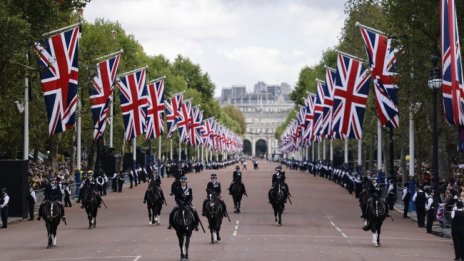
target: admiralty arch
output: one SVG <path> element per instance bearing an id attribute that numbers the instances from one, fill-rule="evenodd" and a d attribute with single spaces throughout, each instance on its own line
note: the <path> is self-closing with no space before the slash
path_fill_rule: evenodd
<path id="1" fill-rule="evenodd" d="M 288 96 L 291 90 L 290 84 L 282 83 L 279 85 L 268 85 L 263 82 L 258 82 L 254 87 L 253 92 L 247 92 L 245 86 L 233 86 L 229 88 L 223 88 L 220 100 L 221 106 L 232 105 L 236 107 L 243 113 L 247 125 L 244 137 L 244 147 L 243 152 L 248 155 L 255 157 L 259 157 L 268 158 L 275 157 L 280 154 L 278 147 L 278 141 L 275 137 L 275 131 L 278 126 L 286 120 L 287 116 L 294 107 L 294 103 Z"/>

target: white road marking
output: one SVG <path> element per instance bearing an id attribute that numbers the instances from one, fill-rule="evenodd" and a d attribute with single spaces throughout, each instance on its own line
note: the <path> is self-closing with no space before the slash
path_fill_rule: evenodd
<path id="1" fill-rule="evenodd" d="M 345 236 L 347 235 L 343 233 L 341 229 L 336 226 L 334 222 L 330 221 L 330 224 L 342 235 L 345 239 L 349 237 Z"/>
<path id="2" fill-rule="evenodd" d="M 233 236 L 236 236 L 238 231 L 239 225 L 239 220 L 236 220 L 236 224 L 234 229 Z"/>
<path id="3" fill-rule="evenodd" d="M 50 261 L 69 260 L 88 260 L 107 259 L 113 259 L 130 258 L 134 258 L 133 261 L 136 261 L 140 259 L 142 257 L 140 256 L 105 256 L 101 257 L 84 257 L 68 258 L 50 259 L 42 259 L 24 260 L 20 260 L 23 261 Z"/>

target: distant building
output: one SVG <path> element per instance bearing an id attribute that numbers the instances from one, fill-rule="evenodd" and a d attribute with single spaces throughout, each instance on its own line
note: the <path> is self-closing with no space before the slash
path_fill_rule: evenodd
<path id="1" fill-rule="evenodd" d="M 244 114 L 247 125 L 244 140 L 244 153 L 254 156 L 267 158 L 266 156 L 270 158 L 275 154 L 281 153 L 278 150 L 278 142 L 275 138 L 275 130 L 280 124 L 286 120 L 288 114 L 294 107 L 294 103 L 289 97 L 291 90 L 291 86 L 285 82 L 278 85 L 268 85 L 262 81 L 255 84 L 253 93 L 247 93 L 245 86 L 233 86 L 229 88 L 223 88 L 220 100 L 221 106 L 232 105 L 238 108 Z"/>

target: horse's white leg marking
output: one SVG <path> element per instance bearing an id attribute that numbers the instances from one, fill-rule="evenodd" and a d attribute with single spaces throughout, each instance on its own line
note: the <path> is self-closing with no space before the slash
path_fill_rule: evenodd
<path id="1" fill-rule="evenodd" d="M 53 245 L 56 246 L 57 238 L 56 234 L 54 237 L 53 235 Z"/>
<path id="2" fill-rule="evenodd" d="M 185 235 L 184 234 L 183 238 L 182 253 L 185 254 L 186 254 L 186 246 L 187 236 Z"/>

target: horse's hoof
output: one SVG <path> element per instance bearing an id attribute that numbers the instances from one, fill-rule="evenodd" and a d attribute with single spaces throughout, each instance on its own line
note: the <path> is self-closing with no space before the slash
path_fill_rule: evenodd
<path id="1" fill-rule="evenodd" d="M 152 221 L 149 221 L 149 225 L 152 225 L 153 224 Z"/>
<path id="2" fill-rule="evenodd" d="M 47 246 L 47 249 L 50 249 L 51 247 L 52 246 Z"/>
<path id="3" fill-rule="evenodd" d="M 217 236 L 217 241 L 221 241 L 221 237 L 219 236 Z"/>

